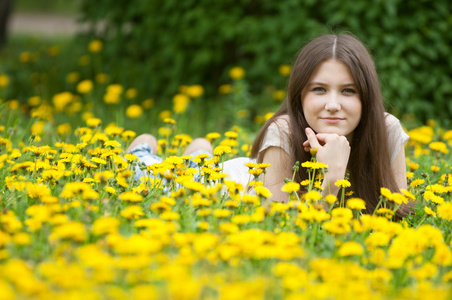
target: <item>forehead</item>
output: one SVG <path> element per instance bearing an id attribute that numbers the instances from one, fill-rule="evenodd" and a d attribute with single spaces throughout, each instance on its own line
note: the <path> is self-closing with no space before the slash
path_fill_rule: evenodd
<path id="1" fill-rule="evenodd" d="M 343 62 L 339 60 L 335 59 L 327 59 L 318 64 L 314 70 L 310 78 L 310 81 L 321 79 L 325 79 L 337 81 L 350 81 L 350 83 L 354 83 L 353 77 L 349 67 Z"/>

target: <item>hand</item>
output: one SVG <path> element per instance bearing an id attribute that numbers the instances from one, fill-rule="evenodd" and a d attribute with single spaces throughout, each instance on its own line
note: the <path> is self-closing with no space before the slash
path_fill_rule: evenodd
<path id="1" fill-rule="evenodd" d="M 346 137 L 331 133 L 320 133 L 316 135 L 312 129 L 308 127 L 305 131 L 309 140 L 303 142 L 304 150 L 308 152 L 311 148 L 315 148 L 318 150 L 316 156 L 317 160 L 328 165 L 328 176 L 330 181 L 335 182 L 336 180 L 343 179 L 350 155 L 351 148 Z"/>

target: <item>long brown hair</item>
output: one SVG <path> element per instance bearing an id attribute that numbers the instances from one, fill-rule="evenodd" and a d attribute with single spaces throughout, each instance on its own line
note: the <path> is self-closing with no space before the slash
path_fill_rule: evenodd
<path id="1" fill-rule="evenodd" d="M 311 76 L 318 65 L 328 59 L 336 59 L 346 64 L 350 70 L 362 103 L 362 113 L 360 122 L 354 131 L 353 137 L 350 143 L 351 151 L 348 167 L 350 174 L 350 181 L 356 196 L 366 200 L 367 212 L 373 212 L 379 202 L 380 188 L 385 187 L 394 192 L 399 190 L 391 169 L 390 156 L 388 149 L 388 137 L 385 122 L 385 113 L 379 80 L 373 60 L 365 46 L 354 36 L 347 34 L 325 35 L 316 38 L 301 49 L 291 71 L 287 88 L 287 96 L 276 113 L 267 121 L 258 134 L 253 145 L 251 156 L 259 161 L 263 159 L 259 152 L 268 127 L 272 123 L 279 117 L 283 115 L 289 115 L 290 144 L 295 161 L 304 162 L 311 159 L 310 153 L 303 150 L 303 143 L 307 138 L 304 129 L 309 126 L 304 115 L 302 107 L 302 94 Z M 308 177 L 306 170 L 301 167 L 295 178 L 300 182 Z M 406 215 L 406 206 L 397 211 L 397 217 L 402 217 Z"/>

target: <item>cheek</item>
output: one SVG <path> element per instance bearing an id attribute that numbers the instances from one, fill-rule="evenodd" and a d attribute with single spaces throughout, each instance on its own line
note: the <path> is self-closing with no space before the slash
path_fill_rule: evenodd
<path id="1" fill-rule="evenodd" d="M 359 120 L 361 119 L 362 113 L 362 104 L 360 100 L 358 98 L 356 106 L 356 114 L 359 115 Z"/>
<path id="2" fill-rule="evenodd" d="M 315 97 L 313 97 L 308 95 L 306 96 L 305 96 L 301 102 L 302 104 L 302 108 L 305 114 L 305 116 L 309 112 L 313 113 L 312 112 L 318 109 L 317 107 L 318 105 L 318 101 L 315 101 Z"/>

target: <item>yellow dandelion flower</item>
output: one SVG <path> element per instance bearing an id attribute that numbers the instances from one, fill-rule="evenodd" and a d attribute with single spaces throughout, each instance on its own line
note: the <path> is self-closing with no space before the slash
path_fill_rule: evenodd
<path id="1" fill-rule="evenodd" d="M 132 205 L 127 207 L 123 210 L 120 213 L 121 216 L 128 219 L 137 218 L 138 218 L 145 215 L 144 214 L 142 211 L 142 207 L 138 205 Z"/>
<path id="2" fill-rule="evenodd" d="M 389 200 L 392 199 L 392 194 L 390 190 L 386 188 L 382 187 L 380 190 L 381 195 L 385 197 Z"/>
<path id="3" fill-rule="evenodd" d="M 433 138 L 434 134 L 433 128 L 432 128 L 428 126 L 423 126 L 409 131 L 408 134 L 410 136 L 410 140 L 423 144 L 427 144 L 430 143 Z"/>
<path id="4" fill-rule="evenodd" d="M 92 229 L 93 234 L 97 236 L 102 235 L 108 233 L 116 233 L 121 223 L 122 222 L 118 219 L 113 217 L 101 217 L 103 218 L 96 219 L 93 224 Z"/>
<path id="5" fill-rule="evenodd" d="M 449 151 L 446 144 L 442 142 L 433 142 L 429 144 L 429 148 L 435 151 L 440 152 L 444 154 L 448 154 L 449 152 Z"/>
<path id="6" fill-rule="evenodd" d="M 220 135 L 222 134 L 220 134 L 216 132 L 210 132 L 212 133 L 208 133 L 205 138 L 211 142 L 212 142 L 222 136 Z"/>
<path id="7" fill-rule="evenodd" d="M 109 104 L 116 104 L 120 102 L 120 94 L 112 93 L 106 93 L 103 98 L 104 103 Z"/>
<path id="8" fill-rule="evenodd" d="M 167 211 L 160 214 L 160 218 L 167 221 L 175 220 L 179 220 L 180 219 L 180 215 L 178 213 L 170 211 Z"/>
<path id="9" fill-rule="evenodd" d="M 91 160 L 92 161 L 95 163 L 99 164 L 106 165 L 107 161 L 106 163 L 106 160 L 100 158 L 94 157 L 92 157 Z"/>
<path id="10" fill-rule="evenodd" d="M 238 135 L 238 133 L 234 131 L 227 131 L 225 134 L 225 136 L 231 139 L 237 139 Z"/>
<path id="11" fill-rule="evenodd" d="M 452 138 L 452 130 L 450 130 L 446 131 L 443 135 L 443 138 L 446 140 L 451 140 Z"/>
<path id="12" fill-rule="evenodd" d="M 188 86 L 185 92 L 187 95 L 193 98 L 196 98 L 202 96 L 204 93 L 204 88 L 200 85 L 191 85 L 193 86 Z"/>
<path id="13" fill-rule="evenodd" d="M 134 88 L 130 88 L 126 90 L 125 94 L 126 98 L 130 99 L 134 99 L 137 95 L 138 94 L 138 90 Z"/>
<path id="14" fill-rule="evenodd" d="M 241 214 L 243 215 L 236 215 L 231 218 L 231 222 L 238 225 L 241 225 L 249 223 L 251 220 L 251 216 L 246 214 Z"/>
<path id="15" fill-rule="evenodd" d="M 272 197 L 272 193 L 267 188 L 263 186 L 257 186 L 259 187 L 255 187 L 255 190 L 257 194 L 263 197 L 268 198 Z"/>
<path id="16" fill-rule="evenodd" d="M 117 194 L 116 190 L 112 187 L 110 186 L 106 186 L 105 188 L 105 192 L 106 191 L 110 194 L 116 195 Z"/>
<path id="17" fill-rule="evenodd" d="M 338 201 L 337 197 L 334 195 L 330 194 L 325 197 L 325 201 L 329 204 L 332 204 L 336 202 L 337 201 Z"/>
<path id="18" fill-rule="evenodd" d="M 122 139 L 125 141 L 129 141 L 133 139 L 134 137 L 135 139 L 136 134 L 135 132 L 130 130 L 128 130 L 124 131 L 121 135 Z"/>
<path id="19" fill-rule="evenodd" d="M 279 74 L 286 77 L 289 76 L 292 69 L 290 65 L 286 64 L 284 64 L 280 66 L 278 70 Z"/>
<path id="20" fill-rule="evenodd" d="M 0 74 L 0 88 L 4 88 L 4 87 L 8 86 L 9 82 L 9 77 L 5 74 Z"/>
<path id="21" fill-rule="evenodd" d="M 13 236 L 12 240 L 14 244 L 21 246 L 30 245 L 32 242 L 31 236 L 29 234 L 22 232 L 23 233 L 18 233 Z"/>
<path id="22" fill-rule="evenodd" d="M 151 109 L 154 105 L 155 102 L 154 99 L 146 99 L 142 101 L 141 106 L 145 109 Z"/>
<path id="23" fill-rule="evenodd" d="M 232 85 L 228 84 L 224 84 L 220 86 L 218 90 L 219 93 L 224 95 L 229 94 L 231 93 L 233 88 Z"/>
<path id="24" fill-rule="evenodd" d="M 96 127 L 100 125 L 102 121 L 101 119 L 97 118 L 90 118 L 86 120 L 86 124 L 91 127 Z"/>
<path id="25" fill-rule="evenodd" d="M 85 229 L 83 223 L 77 222 L 69 222 L 58 226 L 53 229 L 53 231 L 49 237 L 49 241 L 54 241 L 60 239 L 71 239 L 78 242 L 83 242 L 86 238 L 86 234 Z"/>
<path id="26" fill-rule="evenodd" d="M 218 218 L 225 218 L 231 215 L 231 211 L 230 211 L 226 209 L 215 209 L 213 213 L 214 216 Z"/>
<path id="27" fill-rule="evenodd" d="M 436 218 L 436 213 L 431 209 L 427 206 L 424 206 L 424 212 L 428 214 L 429 215 L 434 216 L 432 217 Z"/>
<path id="28" fill-rule="evenodd" d="M 242 199 L 243 203 L 249 204 L 253 204 L 256 205 L 260 203 L 259 197 L 254 195 L 243 195 Z"/>
<path id="29" fill-rule="evenodd" d="M 212 211 L 212 209 L 208 208 L 204 208 L 206 209 L 201 209 L 197 211 L 197 215 L 201 217 L 205 217 L 210 215 Z"/>
<path id="30" fill-rule="evenodd" d="M 309 179 L 307 179 L 302 181 L 301 180 L 300 185 L 304 186 L 308 186 L 310 182 Z"/>
<path id="31" fill-rule="evenodd" d="M 67 73 L 66 80 L 69 83 L 74 83 L 78 81 L 80 77 L 80 73 L 76 72 L 72 72 L 68 74 Z"/>
<path id="32" fill-rule="evenodd" d="M 410 183 L 410 187 L 415 187 L 419 186 L 424 183 L 425 183 L 425 180 L 423 179 L 416 179 L 414 180 Z"/>
<path id="33" fill-rule="evenodd" d="M 435 173 L 439 171 L 440 169 L 440 167 L 436 166 L 431 166 L 431 168 L 430 168 L 433 173 Z"/>
<path id="34" fill-rule="evenodd" d="M 235 80 L 242 79 L 245 75 L 245 70 L 243 68 L 239 67 L 234 67 L 229 71 L 229 75 L 231 79 Z"/>
<path id="35" fill-rule="evenodd" d="M 197 225 L 197 227 L 204 230 L 208 230 L 210 225 L 209 224 L 208 222 L 204 221 L 200 222 Z"/>
<path id="36" fill-rule="evenodd" d="M 451 221 L 452 221 L 452 202 L 443 202 L 445 203 L 441 204 L 437 207 L 437 212 L 439 217 L 446 220 Z"/>
<path id="37" fill-rule="evenodd" d="M 142 107 L 140 105 L 134 104 L 127 107 L 126 112 L 126 116 L 130 118 L 130 119 L 134 119 L 139 117 L 142 115 L 143 111 Z"/>
<path id="38" fill-rule="evenodd" d="M 137 202 L 141 202 L 143 200 L 143 196 L 134 192 L 123 192 L 123 193 L 119 195 L 119 199 L 123 201 Z"/>
<path id="39" fill-rule="evenodd" d="M 337 187 L 341 187 L 343 188 L 352 186 L 351 185 L 351 184 L 348 180 L 342 179 L 344 180 L 339 180 L 335 182 L 335 184 Z"/>
<path id="40" fill-rule="evenodd" d="M 236 233 L 240 230 L 238 226 L 235 224 L 228 222 L 220 224 L 219 228 L 221 232 L 228 233 Z"/>
<path id="41" fill-rule="evenodd" d="M 401 191 L 405 197 L 410 199 L 415 200 L 415 196 L 409 191 L 404 189 L 401 189 Z"/>
<path id="42" fill-rule="evenodd" d="M 285 100 L 284 99 L 286 95 L 285 91 L 283 90 L 277 90 L 275 91 L 274 91 L 272 96 L 274 100 L 279 101 Z"/>
<path id="43" fill-rule="evenodd" d="M 231 153 L 232 150 L 230 146 L 226 146 L 220 145 L 214 148 L 216 149 L 213 150 L 213 154 L 217 156 L 221 156 L 226 153 Z"/>
<path id="44" fill-rule="evenodd" d="M 302 163 L 302 167 L 312 169 L 318 169 L 327 168 L 329 167 L 325 164 L 320 162 L 315 162 L 307 161 Z"/>
<path id="45" fill-rule="evenodd" d="M 281 191 L 290 193 L 299 191 L 300 189 L 300 184 L 299 184 L 295 182 L 287 182 L 281 189 Z"/>
<path id="46" fill-rule="evenodd" d="M 334 208 L 331 213 L 332 217 L 338 219 L 351 220 L 353 217 L 353 213 L 351 209 L 347 208 L 340 207 L 338 208 Z"/>
<path id="47" fill-rule="evenodd" d="M 270 112 L 268 114 L 267 112 L 264 116 L 264 118 L 266 121 L 269 120 L 274 114 L 275 113 Z"/>
<path id="48" fill-rule="evenodd" d="M 88 51 L 93 53 L 97 53 L 101 51 L 103 47 L 103 45 L 102 41 L 98 40 L 94 40 L 90 42 L 88 46 Z"/>
<path id="49" fill-rule="evenodd" d="M 93 82 L 90 80 L 84 80 L 78 83 L 76 88 L 78 93 L 82 94 L 86 94 L 92 91 L 93 87 Z"/>
<path id="50" fill-rule="evenodd" d="M 263 173 L 263 169 L 250 169 L 249 172 L 251 175 L 258 176 Z"/>
<path id="51" fill-rule="evenodd" d="M 187 108 L 190 103 L 190 98 L 187 96 L 183 94 L 176 94 L 173 98 L 173 111 L 176 113 L 181 113 L 185 112 Z"/>
<path id="52" fill-rule="evenodd" d="M 408 165 L 411 171 L 414 171 L 418 169 L 419 168 L 419 164 L 413 162 L 409 162 Z"/>
<path id="53" fill-rule="evenodd" d="M 95 81 L 100 84 L 104 84 L 108 82 L 109 78 L 109 75 L 105 73 L 97 73 L 95 77 Z"/>
<path id="54" fill-rule="evenodd" d="M 359 256 L 363 254 L 364 252 L 364 250 L 362 246 L 358 243 L 353 241 L 350 241 L 343 244 L 342 244 L 338 251 L 338 253 L 340 257 L 351 256 Z"/>
<path id="55" fill-rule="evenodd" d="M 319 200 L 322 199 L 322 195 L 318 191 L 314 190 L 311 190 L 303 195 L 303 199 L 306 199 L 304 200 L 314 202 Z"/>
<path id="56" fill-rule="evenodd" d="M 348 208 L 358 210 L 362 210 L 366 209 L 366 204 L 364 200 L 359 198 L 352 198 L 347 200 L 346 205 Z"/>

